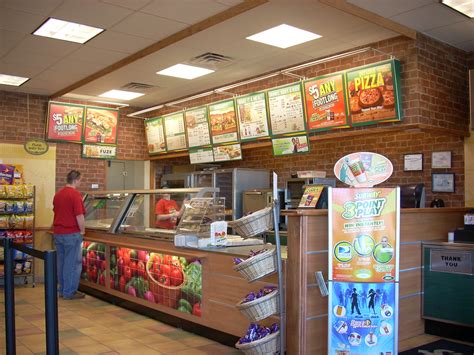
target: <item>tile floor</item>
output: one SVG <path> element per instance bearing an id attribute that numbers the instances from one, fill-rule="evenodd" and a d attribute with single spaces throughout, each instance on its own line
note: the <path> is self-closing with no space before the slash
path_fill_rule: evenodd
<path id="1" fill-rule="evenodd" d="M 106 355 L 127 354 L 137 354 L 141 355 L 162 354 L 193 355 L 216 354 L 241 354 L 237 350 L 220 344 L 208 339 L 170 326 L 87 295 L 85 299 L 81 300 L 65 301 L 60 298 L 58 303 L 59 319 L 59 340 L 60 354 L 68 355 L 73 354 L 102 354 Z M 38 285 L 34 288 L 28 287 L 19 287 L 15 289 L 17 354 L 46 354 L 44 312 L 44 290 L 42 285 Z M 5 354 L 4 312 L 3 289 L 0 298 L 0 354 Z"/>

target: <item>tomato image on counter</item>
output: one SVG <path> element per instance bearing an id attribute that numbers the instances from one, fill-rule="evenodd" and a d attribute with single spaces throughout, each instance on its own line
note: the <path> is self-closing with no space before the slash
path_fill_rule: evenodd
<path id="1" fill-rule="evenodd" d="M 111 247 L 111 278 L 110 287 L 130 296 L 144 299 L 149 302 L 155 303 L 169 308 L 173 308 L 189 315 L 201 317 L 202 267 L 200 260 L 159 253 L 116 247 Z"/>
<path id="2" fill-rule="evenodd" d="M 105 244 L 98 243 L 92 242 L 84 241 L 82 247 L 82 266 L 81 279 L 87 281 L 98 284 L 105 287 L 106 273 L 107 263 L 105 259 L 105 252 L 106 248 Z"/>

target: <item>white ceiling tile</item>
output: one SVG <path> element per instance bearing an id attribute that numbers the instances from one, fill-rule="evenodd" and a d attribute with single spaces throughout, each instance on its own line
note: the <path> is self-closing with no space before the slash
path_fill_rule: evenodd
<path id="1" fill-rule="evenodd" d="M 466 20 L 465 17 L 452 11 L 448 8 L 439 4 L 431 4 L 391 17 L 391 19 L 404 25 L 420 31 L 424 31 Z"/>
<path id="2" fill-rule="evenodd" d="M 467 19 L 465 21 L 434 29 L 427 32 L 427 34 L 435 38 L 448 43 L 457 43 L 469 41 L 474 39 L 474 21 Z"/>
<path id="3" fill-rule="evenodd" d="M 9 64 L 15 64 L 17 63 L 23 65 L 30 66 L 39 70 L 44 70 L 52 65 L 59 60 L 57 57 L 47 55 L 43 55 L 28 51 L 29 50 L 20 50 L 14 49 L 2 58 L 2 62 Z"/>
<path id="4" fill-rule="evenodd" d="M 29 34 L 33 32 L 37 28 L 46 20 L 46 16 L 31 14 L 7 8 L 0 8 L 0 29 L 2 29 Z"/>
<path id="5" fill-rule="evenodd" d="M 77 43 L 70 42 L 39 36 L 30 35 L 25 37 L 15 48 L 14 51 L 18 51 L 22 53 L 34 53 L 38 54 L 57 58 L 61 58 L 67 55 L 80 47 L 81 45 Z"/>
<path id="6" fill-rule="evenodd" d="M 238 0 L 214 0 L 215 2 L 231 7 L 235 6 L 243 2 L 244 1 Z"/>
<path id="7" fill-rule="evenodd" d="M 127 53 L 129 54 L 134 53 L 154 43 L 155 41 L 148 39 L 140 37 L 130 35 L 109 30 L 102 33 L 101 35 L 94 38 L 87 43 L 87 47 L 88 46 Z"/>
<path id="8" fill-rule="evenodd" d="M 26 63 L 21 63 L 17 62 L 13 63 L 6 63 L 0 61 L 0 73 L 7 74 L 19 76 L 31 78 L 37 75 L 42 72 L 45 68 L 36 66 Z"/>
<path id="9" fill-rule="evenodd" d="M 212 16 L 227 9 L 228 6 L 209 0 L 182 0 L 178 1 L 172 0 L 156 0 L 139 11 L 189 24 L 193 24 Z"/>
<path id="10" fill-rule="evenodd" d="M 345 42 L 351 43 L 355 46 L 360 46 L 380 41 L 386 39 L 394 37 L 399 36 L 399 34 L 395 32 L 382 28 L 376 25 L 368 24 L 362 28 L 357 29 L 345 34 L 339 37 Z"/>
<path id="11" fill-rule="evenodd" d="M 56 63 L 47 70 L 50 71 L 56 71 L 56 72 L 66 76 L 73 74 L 77 74 L 85 76 L 92 74 L 98 71 L 104 67 L 104 64 L 83 61 L 77 60 L 65 59 Z"/>
<path id="12" fill-rule="evenodd" d="M 26 36 L 26 34 L 4 30 L 0 30 L 0 57 L 7 53 L 9 51 L 14 47 L 20 43 L 22 39 Z"/>
<path id="13" fill-rule="evenodd" d="M 389 0 L 348 0 L 348 2 L 372 12 L 385 17 L 391 17 L 398 14 L 412 10 L 425 5 L 432 4 L 434 0 L 395 0 L 397 1 Z"/>
<path id="14" fill-rule="evenodd" d="M 4 6 L 8 8 L 22 11 L 33 14 L 37 14 L 46 16 L 52 11 L 59 5 L 64 1 L 62 0 L 4 0 Z"/>
<path id="15" fill-rule="evenodd" d="M 131 10 L 120 7 L 99 2 L 96 0 L 83 0 L 79 1 L 75 0 L 65 0 L 64 3 L 51 13 L 51 17 L 53 17 L 78 23 L 101 28 L 107 29 L 125 18 L 133 12 Z"/>
<path id="16" fill-rule="evenodd" d="M 113 27 L 112 30 L 146 38 L 152 39 L 156 42 L 162 39 L 187 27 L 186 24 L 142 13 L 135 13 Z"/>
<path id="17" fill-rule="evenodd" d="M 117 6 L 119 6 L 134 10 L 138 10 L 150 3 L 150 2 L 154 0 L 132 0 L 134 1 L 126 0 L 101 0 L 101 2 Z"/>
<path id="18" fill-rule="evenodd" d="M 455 46 L 465 51 L 470 52 L 474 52 L 474 40 L 458 43 Z"/>
<path id="19" fill-rule="evenodd" d="M 77 60 L 87 62 L 98 63 L 106 65 L 110 65 L 120 60 L 127 56 L 126 53 L 97 48 L 87 45 L 80 48 L 69 55 L 66 59 Z"/>

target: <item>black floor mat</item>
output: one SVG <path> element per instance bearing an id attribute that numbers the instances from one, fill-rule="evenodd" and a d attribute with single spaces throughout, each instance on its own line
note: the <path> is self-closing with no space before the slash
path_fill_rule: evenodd
<path id="1" fill-rule="evenodd" d="M 434 342 L 423 345 L 416 348 L 412 349 L 399 353 L 401 355 L 411 355 L 430 354 L 443 355 L 474 355 L 474 346 L 467 345 L 446 340 L 439 340 Z"/>

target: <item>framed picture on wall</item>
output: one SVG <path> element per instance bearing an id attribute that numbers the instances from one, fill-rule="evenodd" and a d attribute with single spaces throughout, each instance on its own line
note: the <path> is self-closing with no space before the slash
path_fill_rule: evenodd
<path id="1" fill-rule="evenodd" d="M 432 152 L 432 168 L 451 168 L 451 152 L 449 151 L 442 151 L 438 152 Z"/>
<path id="2" fill-rule="evenodd" d="M 421 153 L 418 153 L 414 154 L 405 154 L 404 157 L 404 171 L 422 171 L 423 169 L 423 154 Z"/>
<path id="3" fill-rule="evenodd" d="M 432 176 L 432 192 L 446 192 L 451 193 L 455 192 L 455 174 L 453 173 L 433 173 Z"/>

